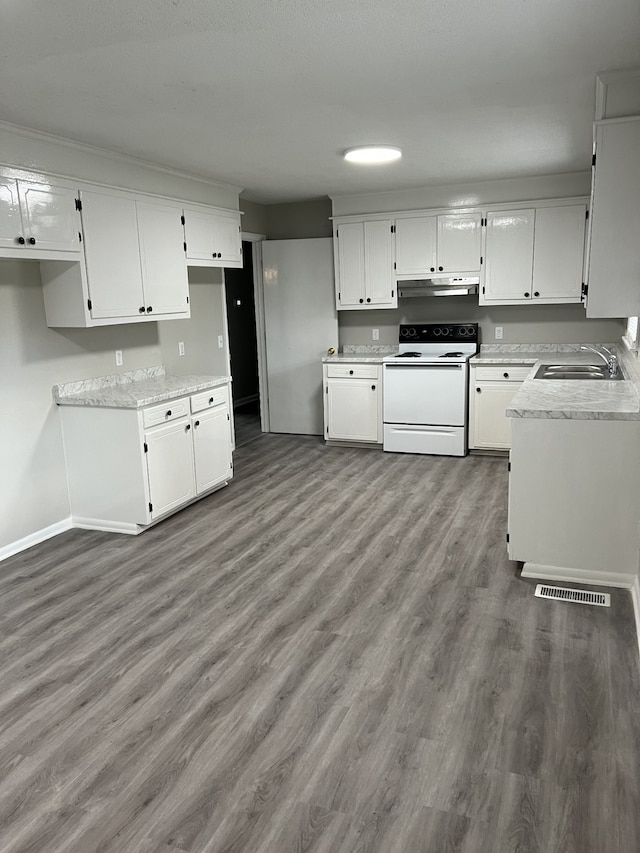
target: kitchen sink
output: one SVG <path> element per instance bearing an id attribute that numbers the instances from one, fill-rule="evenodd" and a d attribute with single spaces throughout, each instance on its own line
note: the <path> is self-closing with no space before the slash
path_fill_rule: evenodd
<path id="1" fill-rule="evenodd" d="M 615 381 L 624 379 L 619 369 L 619 367 L 614 376 L 610 376 L 608 367 L 604 365 L 580 364 L 548 364 L 540 366 L 534 377 L 536 379 L 574 380 L 594 380 Z"/>

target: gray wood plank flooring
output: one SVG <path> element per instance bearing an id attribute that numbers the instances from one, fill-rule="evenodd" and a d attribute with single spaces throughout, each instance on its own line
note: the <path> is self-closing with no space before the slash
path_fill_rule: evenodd
<path id="1" fill-rule="evenodd" d="M 316 438 L 267 435 L 238 450 L 233 484 L 136 538 L 74 530 L 0 564 L 0 852 L 5 853 L 376 853 L 631 853 L 640 850 L 640 681 L 632 608 L 628 592 L 613 590 L 612 609 L 540 601 L 505 554 L 507 461 L 488 457 L 422 457 L 325 446 Z"/>

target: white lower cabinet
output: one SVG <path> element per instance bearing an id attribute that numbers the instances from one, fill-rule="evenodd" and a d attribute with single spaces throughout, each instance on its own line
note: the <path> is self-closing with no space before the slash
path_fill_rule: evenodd
<path id="1" fill-rule="evenodd" d="M 381 364 L 345 363 L 337 364 L 324 364 L 324 396 L 325 440 L 371 443 L 378 444 L 382 442 L 382 393 Z"/>
<path id="2" fill-rule="evenodd" d="M 116 409 L 67 406 L 60 406 L 66 457 L 72 518 L 75 526 L 139 534 L 148 525 L 229 481 L 233 477 L 232 448 L 228 386 L 224 385 L 142 409 Z"/>
<path id="3" fill-rule="evenodd" d="M 506 411 L 523 381 L 530 372 L 532 365 L 499 364 L 495 365 L 479 366 L 471 365 L 471 376 L 469 396 L 469 449 L 508 450 L 511 446 L 511 419 L 506 417 Z"/>

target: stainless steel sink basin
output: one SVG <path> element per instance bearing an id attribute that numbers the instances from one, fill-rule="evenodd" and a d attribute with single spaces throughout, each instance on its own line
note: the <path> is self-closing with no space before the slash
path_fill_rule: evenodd
<path id="1" fill-rule="evenodd" d="M 610 376 L 608 367 L 604 365 L 580 364 L 549 364 L 547 365 L 541 365 L 533 378 L 540 379 L 571 380 L 575 379 L 586 380 L 616 381 L 624 378 L 619 369 L 614 376 Z"/>

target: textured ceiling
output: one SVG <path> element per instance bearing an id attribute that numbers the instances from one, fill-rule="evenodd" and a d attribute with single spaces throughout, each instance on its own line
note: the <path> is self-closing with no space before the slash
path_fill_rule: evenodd
<path id="1" fill-rule="evenodd" d="M 487 179 L 578 171 L 589 168 L 596 72 L 640 66 L 640 3 L 636 0 L 293 0 L 133 0 L 128 3 L 98 0 L 0 0 L 0 119 L 132 155 L 245 187 L 244 198 L 266 203 L 302 200 L 329 194 L 386 190 Z M 348 146 L 379 141 L 399 145 L 405 152 L 400 163 L 374 168 L 344 164 L 339 153 Z"/>

